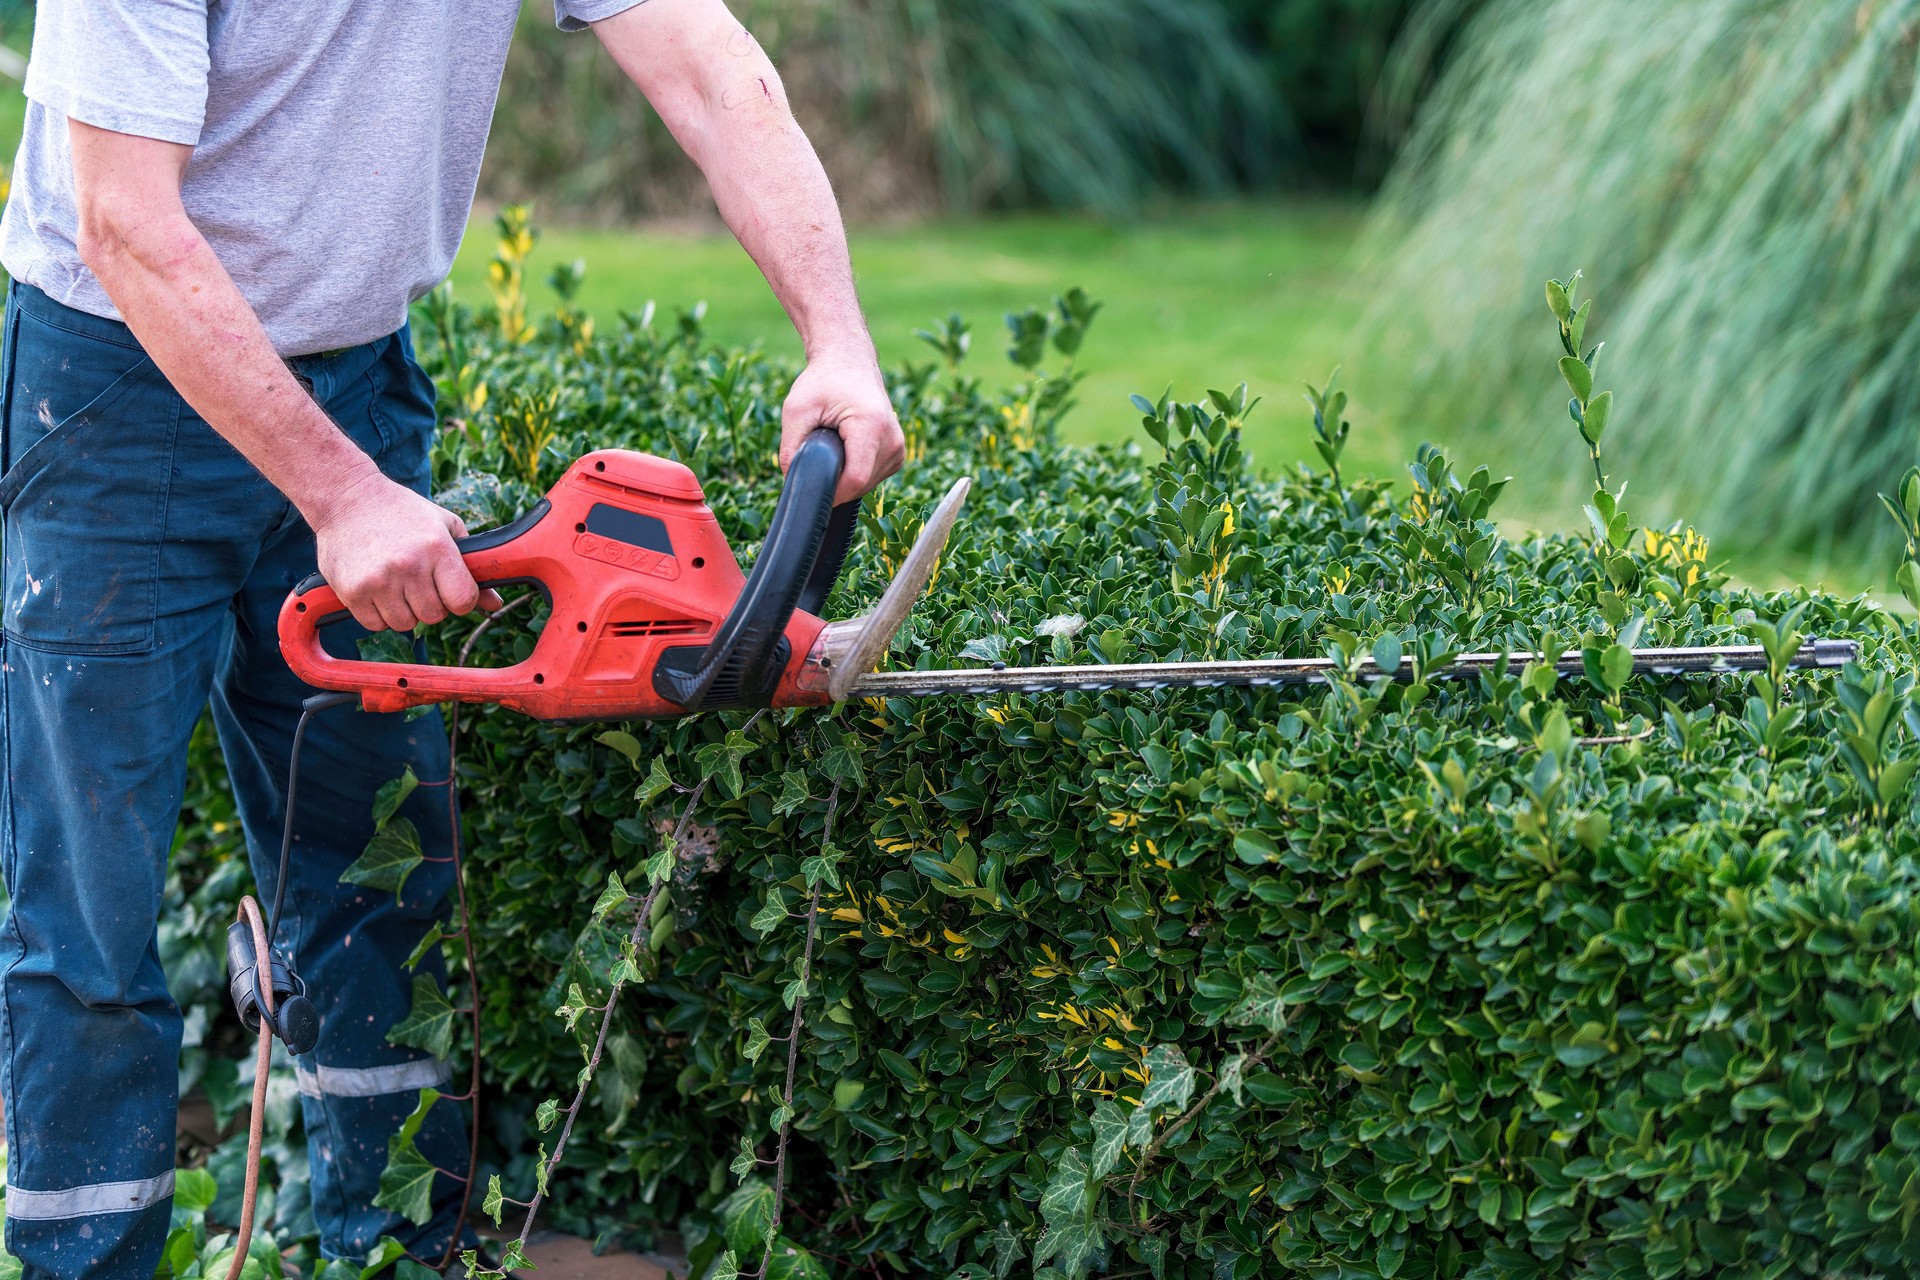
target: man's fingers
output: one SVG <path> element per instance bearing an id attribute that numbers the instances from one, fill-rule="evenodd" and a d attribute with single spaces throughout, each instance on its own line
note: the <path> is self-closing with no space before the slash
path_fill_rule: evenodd
<path id="1" fill-rule="evenodd" d="M 356 622 L 370 632 L 379 632 L 387 629 L 387 625 L 376 607 L 367 602 L 366 604 L 349 604 L 349 612 Z"/>
<path id="2" fill-rule="evenodd" d="M 456 556 L 447 556 L 436 566 L 432 580 L 438 599 L 449 613 L 463 615 L 470 613 L 483 604 L 483 593 L 462 560 Z"/>
<path id="3" fill-rule="evenodd" d="M 505 603 L 497 591 L 487 587 L 481 593 L 478 606 L 480 610 L 489 613 L 496 612 L 505 607 Z"/>
<path id="4" fill-rule="evenodd" d="M 376 597 L 373 602 L 386 629 L 410 633 L 419 622 L 402 594 L 390 586 L 387 591 Z"/>

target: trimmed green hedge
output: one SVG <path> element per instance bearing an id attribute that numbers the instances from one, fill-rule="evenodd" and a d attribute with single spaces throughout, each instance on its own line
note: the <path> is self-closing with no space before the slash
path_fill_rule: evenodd
<path id="1" fill-rule="evenodd" d="M 1254 1276 L 1405 1277 L 1900 1275 L 1920 1266 L 1920 911 L 1915 902 L 1913 631 L 1864 601 L 1730 588 L 1687 532 L 1635 534 L 1611 581 L 1584 539 L 1499 540 L 1486 511 L 1499 486 L 1424 450 L 1409 487 L 1303 471 L 1260 480 L 1238 454 L 1239 398 L 1144 406 L 1150 440 L 1093 450 L 1058 444 L 1084 305 L 1051 315 L 1016 318 L 1021 366 L 1006 388 L 967 373 L 957 329 L 935 335 L 946 356 L 892 379 L 913 461 L 872 503 L 831 613 L 850 615 L 875 596 L 933 500 L 955 475 L 976 477 L 966 517 L 892 664 L 1334 653 L 1420 663 L 1411 684 L 1342 680 L 1329 687 L 869 702 L 816 712 L 625 726 L 631 740 L 490 711 L 471 719 L 461 748 L 484 1006 L 491 1153 L 511 1195 L 531 1192 L 535 1105 L 571 1094 L 581 1051 L 553 1012 L 574 982 L 596 1003 L 629 922 L 589 919 L 610 871 L 633 882 L 698 779 L 710 853 L 652 935 L 662 969 L 618 1015 L 606 1065 L 556 1182 L 555 1217 L 573 1226 L 634 1236 L 677 1225 L 703 1267 L 768 1197 L 728 1172 L 744 1135 L 769 1156 L 785 1046 L 764 1054 L 752 1027 L 783 1028 L 806 928 L 804 870 L 837 783 L 836 885 L 827 892 L 803 1039 L 785 1230 L 817 1256 L 780 1274 Z M 522 344 L 502 341 L 491 319 L 439 306 L 420 338 L 447 402 L 439 477 L 474 516 L 519 510 L 585 448 L 623 444 L 679 457 L 697 470 L 735 545 L 752 547 L 772 506 L 778 407 L 793 369 L 752 352 L 708 350 L 691 315 L 590 337 L 566 310 Z M 1757 627 L 1779 646 L 1793 630 L 1862 640 L 1864 662 L 1837 675 L 1620 680 L 1613 644 L 1743 642 Z M 1528 667 L 1464 683 L 1426 677 L 1449 653 L 1584 648 L 1588 679 Z M 201 777 L 181 894 L 221 859 L 206 844 L 219 793 Z M 533 643 L 504 625 L 481 642 L 500 663 Z"/>

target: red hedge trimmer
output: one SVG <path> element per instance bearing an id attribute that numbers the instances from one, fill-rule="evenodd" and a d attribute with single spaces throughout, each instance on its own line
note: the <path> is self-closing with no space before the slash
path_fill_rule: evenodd
<path id="1" fill-rule="evenodd" d="M 541 502 L 510 525 L 459 540 L 467 566 L 484 587 L 527 585 L 545 597 L 551 615 L 529 657 L 509 667 L 490 669 L 338 659 L 321 647 L 321 628 L 349 616 L 337 595 L 317 574 L 299 585 L 284 604 L 278 624 L 283 655 L 302 680 L 333 693 L 309 699 L 305 715 L 356 700 L 366 712 L 391 712 L 442 702 L 499 704 L 545 721 L 590 721 L 672 717 L 724 709 L 825 706 L 852 698 L 1307 684 L 1337 677 L 1411 676 L 1410 662 L 1391 670 L 1321 658 L 929 670 L 873 671 L 936 567 L 970 485 L 963 477 L 949 488 L 875 608 L 861 618 L 826 623 L 818 615 L 839 574 L 852 538 L 858 503 L 832 504 L 844 459 L 839 435 L 822 428 L 798 449 L 752 572 L 743 573 L 692 472 L 677 462 L 627 450 L 598 450 L 577 460 Z M 237 1278 L 251 1236 L 270 1035 L 280 1035 L 295 1054 L 313 1047 L 319 1021 L 288 961 L 273 946 L 281 903 L 265 921 L 250 896 L 228 937 L 234 1002 L 260 1042 L 245 1203 L 232 1274 Z M 1634 672 L 1665 675 L 1768 669 L 1768 653 L 1757 645 L 1634 649 Z M 1812 640 L 1792 657 L 1794 667 L 1837 668 L 1857 654 L 1852 641 Z M 1472 654 L 1455 657 L 1439 674 L 1462 675 L 1531 660 L 1533 655 Z M 279 885 L 286 883 L 300 736 L 296 731 Z M 1557 663 L 1564 674 L 1579 674 L 1584 660 L 1577 653 Z"/>

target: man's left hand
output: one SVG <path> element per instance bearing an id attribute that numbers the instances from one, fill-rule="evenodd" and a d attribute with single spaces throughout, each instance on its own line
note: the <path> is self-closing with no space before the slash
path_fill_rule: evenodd
<path id="1" fill-rule="evenodd" d="M 780 464 L 783 471 L 811 431 L 820 426 L 835 427 L 844 442 L 845 462 L 834 503 L 841 504 L 858 498 L 901 469 L 904 459 L 904 434 L 883 382 L 876 358 L 870 353 L 815 356 L 796 380 L 783 407 Z"/>

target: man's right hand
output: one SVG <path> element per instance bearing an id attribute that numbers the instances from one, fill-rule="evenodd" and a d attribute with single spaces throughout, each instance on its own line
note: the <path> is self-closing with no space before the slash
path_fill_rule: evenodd
<path id="1" fill-rule="evenodd" d="M 459 517 L 372 469 L 329 499 L 314 521 L 319 570 L 356 620 L 369 630 L 409 631 L 418 623 L 434 624 L 451 615 L 501 608 L 498 594 L 479 587 L 460 555 L 453 539 L 467 535 Z"/>

